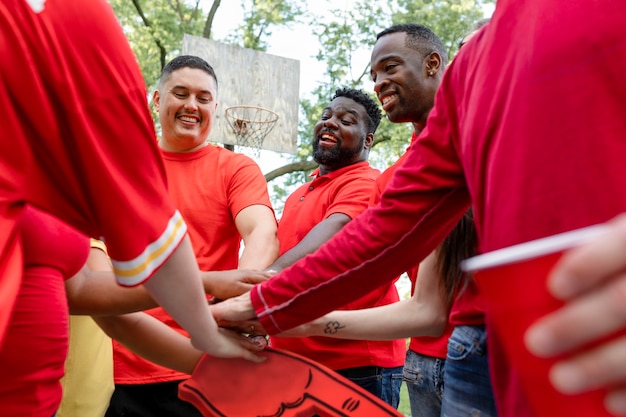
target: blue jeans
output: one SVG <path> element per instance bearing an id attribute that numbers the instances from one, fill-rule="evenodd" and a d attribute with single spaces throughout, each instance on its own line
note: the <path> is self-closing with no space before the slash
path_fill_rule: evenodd
<path id="1" fill-rule="evenodd" d="M 403 374 L 403 379 L 406 383 L 409 395 L 411 414 L 412 417 L 440 417 L 441 413 L 441 406 L 444 387 L 444 382 L 443 377 L 445 360 L 430 356 L 423 355 L 409 349 L 407 352 Z"/>
<path id="2" fill-rule="evenodd" d="M 444 373 L 445 394 L 443 398 L 441 417 L 497 417 L 497 413 L 491 383 L 488 363 L 486 342 L 487 334 L 484 326 L 456 326 L 450 338 L 448 345 L 448 353 Z"/>
<path id="3" fill-rule="evenodd" d="M 403 367 L 387 368 L 370 366 L 366 367 L 351 368 L 335 371 L 374 395 L 380 398 L 385 402 L 395 408 L 398 408 L 400 397 L 400 390 L 402 382 L 402 373 Z"/>

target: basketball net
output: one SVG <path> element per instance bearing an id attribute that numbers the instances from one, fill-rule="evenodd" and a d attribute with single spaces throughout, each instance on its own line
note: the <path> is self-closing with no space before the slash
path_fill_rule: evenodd
<path id="1" fill-rule="evenodd" d="M 238 147 L 245 147 L 251 150 L 253 157 L 260 158 L 260 150 L 266 136 L 271 132 L 279 118 L 278 114 L 268 109 L 257 106 L 252 106 L 240 105 L 228 107 L 225 111 L 225 117 L 232 130 L 236 137 Z"/>

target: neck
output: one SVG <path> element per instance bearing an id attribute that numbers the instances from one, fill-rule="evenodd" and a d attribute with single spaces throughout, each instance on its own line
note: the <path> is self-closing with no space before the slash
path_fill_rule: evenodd
<path id="1" fill-rule="evenodd" d="M 161 138 L 158 143 L 161 149 L 165 151 L 179 153 L 183 153 L 196 151 L 208 145 L 208 141 L 204 141 L 199 144 L 190 144 L 182 142 L 171 141 L 167 139 Z"/>
<path id="2" fill-rule="evenodd" d="M 350 162 L 351 163 L 346 163 L 340 166 L 336 166 L 324 165 L 320 164 L 319 167 L 319 175 L 322 176 L 336 171 L 351 165 L 365 161 L 365 159 L 361 159 Z"/>

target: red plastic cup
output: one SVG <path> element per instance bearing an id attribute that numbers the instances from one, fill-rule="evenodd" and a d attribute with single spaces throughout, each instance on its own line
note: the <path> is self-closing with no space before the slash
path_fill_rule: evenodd
<path id="1" fill-rule="evenodd" d="M 538 319 L 562 306 L 563 302 L 550 295 L 547 288 L 547 278 L 550 271 L 565 251 L 585 243 L 596 237 L 606 230 L 601 224 L 517 245 L 470 258 L 462 263 L 463 271 L 475 273 L 474 278 L 486 305 L 486 322 L 488 330 L 488 338 L 499 341 L 509 365 L 520 377 L 525 396 L 536 417 L 570 417 L 575 416 L 612 417 L 603 404 L 607 390 L 597 390 L 574 395 L 563 394 L 556 390 L 549 380 L 549 370 L 562 356 L 547 359 L 534 356 L 524 345 L 524 335 L 529 326 Z"/>

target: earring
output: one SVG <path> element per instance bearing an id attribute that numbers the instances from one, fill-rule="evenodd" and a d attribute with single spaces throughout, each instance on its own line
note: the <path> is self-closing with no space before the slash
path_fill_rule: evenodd
<path id="1" fill-rule="evenodd" d="M 434 71 L 429 71 L 429 76 L 433 76 L 434 75 Z"/>

